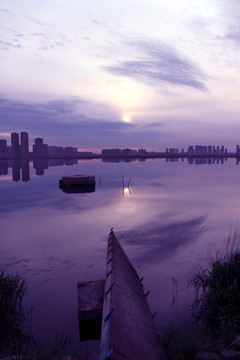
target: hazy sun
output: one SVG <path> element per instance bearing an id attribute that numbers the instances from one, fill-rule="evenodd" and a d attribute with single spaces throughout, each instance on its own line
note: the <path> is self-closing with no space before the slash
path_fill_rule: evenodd
<path id="1" fill-rule="evenodd" d="M 126 122 L 130 122 L 130 118 L 129 115 L 124 115 L 122 118 L 123 121 Z"/>

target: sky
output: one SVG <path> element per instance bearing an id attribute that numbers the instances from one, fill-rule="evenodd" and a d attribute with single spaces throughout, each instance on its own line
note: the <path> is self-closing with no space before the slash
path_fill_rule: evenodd
<path id="1" fill-rule="evenodd" d="M 235 0 L 69 0 L 0 0 L 0 64 L 1 68 L 0 85 L 0 137 L 9 140 L 11 131 L 27 131 L 30 135 L 30 144 L 37 137 L 42 137 L 48 145 L 75 146 L 83 150 L 95 150 L 105 148 L 146 148 L 150 150 L 161 151 L 168 147 L 186 148 L 190 145 L 224 145 L 233 151 L 240 142 L 240 61 L 240 2 Z"/>

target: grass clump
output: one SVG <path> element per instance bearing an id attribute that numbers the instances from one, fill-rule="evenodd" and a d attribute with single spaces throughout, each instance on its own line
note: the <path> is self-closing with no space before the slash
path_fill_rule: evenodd
<path id="1" fill-rule="evenodd" d="M 4 270 L 0 272 L 0 352 L 6 351 L 10 349 L 17 348 L 22 344 L 24 344 L 28 342 L 30 338 L 28 332 L 27 326 L 26 325 L 27 319 L 23 310 L 22 301 L 24 296 L 26 292 L 25 280 L 20 278 L 18 274 L 14 275 L 6 274 L 5 274 Z"/>
<path id="2" fill-rule="evenodd" d="M 240 332 L 240 249 L 233 250 L 229 253 L 221 257 L 217 254 L 216 259 L 212 259 L 207 269 L 200 268 L 200 272 L 192 278 L 191 282 L 195 289 L 195 300 L 192 306 L 192 313 L 196 320 L 201 322 L 208 330 L 211 336 L 218 338 L 223 337 L 226 343 L 231 342 L 233 337 Z"/>
<path id="3" fill-rule="evenodd" d="M 235 233 L 230 233 L 228 240 L 225 254 L 221 256 L 218 252 L 214 258 L 210 259 L 209 265 L 205 268 L 200 267 L 199 272 L 193 276 L 190 282 L 195 291 L 195 294 L 191 310 L 193 317 L 193 321 L 191 330 L 185 331 L 172 328 L 163 330 L 163 342 L 166 353 L 169 360 L 201 359 L 223 359 L 227 351 L 235 355 L 234 359 L 240 359 L 240 250 L 237 244 L 239 244 L 239 231 L 236 229 Z"/>
<path id="4" fill-rule="evenodd" d="M 0 270 L 0 358 L 8 359 L 33 360 L 56 360 L 67 359 L 67 352 L 68 338 L 64 335 L 55 339 L 55 343 L 47 344 L 49 343 L 40 344 L 36 342 L 32 334 L 30 323 L 30 318 L 31 312 L 25 314 L 23 307 L 23 300 L 27 290 L 25 282 L 18 274 L 12 275 Z M 73 349 L 73 354 L 79 353 Z"/>
<path id="5" fill-rule="evenodd" d="M 197 359 L 197 356 L 201 348 L 202 343 L 198 340 L 202 338 L 202 334 L 199 334 L 199 330 L 197 327 L 192 329 L 189 331 L 185 331 L 177 329 L 172 326 L 162 329 L 162 344 L 168 359 L 171 360 L 193 360 Z"/>

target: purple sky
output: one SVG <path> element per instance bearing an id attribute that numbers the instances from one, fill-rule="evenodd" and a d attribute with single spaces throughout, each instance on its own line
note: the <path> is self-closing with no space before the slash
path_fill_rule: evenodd
<path id="1" fill-rule="evenodd" d="M 11 131 L 29 131 L 32 140 L 40 135 L 50 145 L 76 146 L 83 149 L 99 149 L 107 147 L 143 147 L 155 150 L 163 150 L 167 147 L 186 147 L 191 144 L 214 145 L 225 145 L 230 149 L 235 149 L 235 145 L 240 143 L 239 89 L 240 81 L 239 52 L 240 32 L 239 21 L 240 1 L 206 0 L 197 1 L 187 0 L 124 0 L 120 1 L 104 0 L 68 0 L 35 1 L 27 0 L 2 0 L 0 7 L 0 26 L 1 30 L 0 51 L 1 76 L 0 87 L 0 138 L 8 138 Z"/>

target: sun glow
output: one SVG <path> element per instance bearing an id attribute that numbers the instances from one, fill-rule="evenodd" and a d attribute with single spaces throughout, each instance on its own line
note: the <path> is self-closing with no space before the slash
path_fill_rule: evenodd
<path id="1" fill-rule="evenodd" d="M 128 187 L 124 188 L 123 192 L 124 190 L 124 195 L 131 195 L 131 191 L 129 187 Z"/>
<path id="2" fill-rule="evenodd" d="M 127 123 L 131 122 L 130 121 L 130 119 L 129 115 L 125 114 L 127 115 L 123 115 L 122 120 L 123 121 Z"/>

